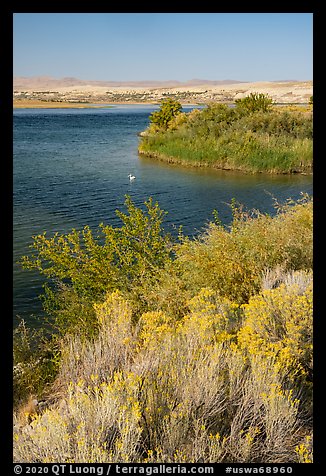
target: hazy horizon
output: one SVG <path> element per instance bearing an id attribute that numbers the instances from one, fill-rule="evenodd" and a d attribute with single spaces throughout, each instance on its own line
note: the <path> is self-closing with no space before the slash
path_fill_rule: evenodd
<path id="1" fill-rule="evenodd" d="M 147 81 L 166 82 L 170 82 L 174 81 L 177 82 L 204 81 L 212 81 L 217 82 L 230 81 L 247 82 L 270 81 L 276 82 L 279 81 L 312 81 L 312 78 L 298 80 L 297 78 L 283 79 L 266 80 L 262 80 L 258 79 L 253 81 L 245 80 L 239 80 L 235 78 L 225 78 L 221 79 L 209 78 L 190 78 L 182 80 L 176 78 L 172 78 L 164 80 L 159 79 L 154 77 L 145 78 L 141 80 L 133 79 L 132 78 L 128 80 L 124 79 L 118 80 L 113 80 L 109 78 L 103 79 L 91 78 L 83 79 L 73 76 L 52 76 L 44 74 L 38 75 L 15 75 L 14 78 L 41 78 L 59 80 L 63 80 L 67 79 L 83 81 L 91 81 L 104 82 L 108 81 L 113 82 L 143 82 Z"/>

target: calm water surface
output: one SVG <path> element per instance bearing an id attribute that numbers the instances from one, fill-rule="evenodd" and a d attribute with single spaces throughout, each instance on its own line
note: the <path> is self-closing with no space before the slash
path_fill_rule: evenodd
<path id="1" fill-rule="evenodd" d="M 87 224 L 94 228 L 100 223 L 120 224 L 114 210 L 124 208 L 125 195 L 129 194 L 137 205 L 141 206 L 150 195 L 168 212 L 165 223 L 165 228 L 173 233 L 182 223 L 185 234 L 193 235 L 199 232 L 212 217 L 212 211 L 216 208 L 223 223 L 229 223 L 231 218 L 229 203 L 234 198 L 249 208 L 255 208 L 265 212 L 274 213 L 272 195 L 281 202 L 289 198 L 298 199 L 302 191 L 312 194 L 312 176 L 291 176 L 249 175 L 233 172 L 200 170 L 168 165 L 148 159 L 139 158 L 137 153 L 138 133 L 147 127 L 149 114 L 158 107 L 148 105 L 132 106 L 127 105 L 101 109 L 18 109 L 14 111 L 14 266 L 14 301 L 13 305 L 14 325 L 18 322 L 17 315 L 32 324 L 42 312 L 38 296 L 42 291 L 41 281 L 38 275 L 29 271 L 23 271 L 17 263 L 21 256 L 28 253 L 33 235 L 46 231 L 50 237 L 54 232 L 67 232 L 74 228 L 80 229 Z M 136 180 L 130 184 L 128 176 L 129 172 L 136 176 Z"/>

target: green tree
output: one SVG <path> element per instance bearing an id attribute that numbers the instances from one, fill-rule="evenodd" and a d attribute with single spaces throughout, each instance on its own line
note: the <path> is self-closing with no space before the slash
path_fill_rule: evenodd
<path id="1" fill-rule="evenodd" d="M 250 95 L 240 99 L 235 100 L 237 110 L 242 111 L 246 113 L 251 113 L 259 111 L 267 112 L 271 110 L 274 102 L 269 96 L 262 93 L 250 93 Z"/>
<path id="2" fill-rule="evenodd" d="M 182 110 L 182 106 L 180 102 L 171 98 L 167 98 L 162 101 L 159 111 L 154 111 L 150 116 L 150 122 L 156 125 L 165 130 L 168 128 L 170 121 L 176 117 Z"/>
<path id="3" fill-rule="evenodd" d="M 97 331 L 93 303 L 103 298 L 105 293 L 118 289 L 127 294 L 136 307 L 144 306 L 140 295 L 144 284 L 155 281 L 160 274 L 160 270 L 164 268 L 172 258 L 172 248 L 169 234 L 164 233 L 161 225 L 165 214 L 151 198 L 145 202 L 146 211 L 136 207 L 128 195 L 125 201 L 127 213 L 116 211 L 123 224 L 119 227 L 100 224 L 97 236 L 87 225 L 82 231 L 73 229 L 70 233 L 60 235 L 56 233 L 52 238 L 48 238 L 45 233 L 34 237 L 34 241 L 31 247 L 34 251 L 33 255 L 23 257 L 22 264 L 25 269 L 37 269 L 47 280 L 43 302 L 44 309 L 55 318 L 55 325 L 61 333 L 72 332 L 91 334 Z"/>

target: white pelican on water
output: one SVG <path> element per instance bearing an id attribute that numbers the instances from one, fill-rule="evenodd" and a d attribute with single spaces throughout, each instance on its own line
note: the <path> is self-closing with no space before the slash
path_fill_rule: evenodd
<path id="1" fill-rule="evenodd" d="M 131 182 L 132 181 L 136 178 L 134 175 L 133 175 L 129 174 L 128 176 Z"/>

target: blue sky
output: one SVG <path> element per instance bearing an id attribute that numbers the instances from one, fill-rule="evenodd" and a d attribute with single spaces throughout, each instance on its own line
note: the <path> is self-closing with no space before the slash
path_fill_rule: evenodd
<path id="1" fill-rule="evenodd" d="M 32 76 L 75 77 L 81 79 L 122 81 L 137 80 L 175 80 L 184 81 L 197 78 L 214 80 L 233 79 L 243 81 L 270 81 L 291 79 L 311 81 L 313 64 L 313 13 L 14 13 L 13 58 L 15 76 Z"/>

